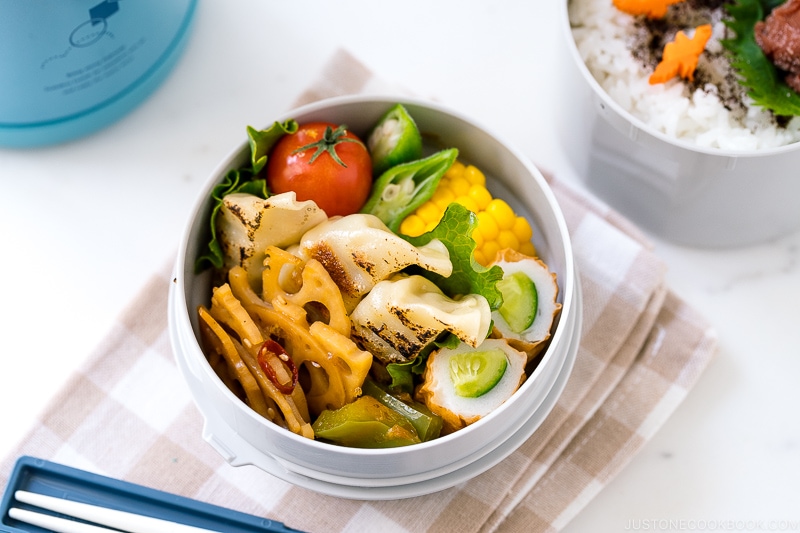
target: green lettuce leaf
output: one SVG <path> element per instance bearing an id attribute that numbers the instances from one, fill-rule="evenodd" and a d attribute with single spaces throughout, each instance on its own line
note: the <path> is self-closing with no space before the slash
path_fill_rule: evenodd
<path id="1" fill-rule="evenodd" d="M 453 267 L 453 272 L 448 278 L 425 270 L 418 272 L 433 282 L 448 296 L 452 298 L 460 295 L 479 294 L 486 298 L 492 310 L 498 309 L 502 304 L 502 295 L 496 286 L 503 276 L 503 271 L 499 266 L 485 267 L 475 261 L 474 254 L 476 243 L 471 236 L 478 222 L 476 215 L 458 203 L 452 203 L 447 207 L 441 220 L 433 230 L 416 237 L 401 236 L 416 247 L 422 246 L 434 239 L 439 239 L 448 249 Z"/>
<path id="2" fill-rule="evenodd" d="M 211 266 L 221 268 L 224 262 L 224 255 L 217 237 L 216 226 L 216 220 L 222 205 L 222 200 L 226 195 L 234 193 L 249 193 L 265 199 L 269 196 L 266 181 L 262 179 L 252 179 L 250 170 L 230 170 L 222 181 L 212 189 L 211 196 L 213 205 L 209 221 L 211 234 L 211 239 L 205 252 L 195 260 L 195 272 L 199 272 Z"/>
<path id="3" fill-rule="evenodd" d="M 205 250 L 195 261 L 195 271 L 199 272 L 209 267 L 222 268 L 224 261 L 224 254 L 217 238 L 216 225 L 216 220 L 222 205 L 222 200 L 226 195 L 234 193 L 249 193 L 266 200 L 270 195 L 266 180 L 257 177 L 266 164 L 267 155 L 276 142 L 284 135 L 295 133 L 298 128 L 298 123 L 290 119 L 282 123 L 276 121 L 263 131 L 247 126 L 248 140 L 251 152 L 250 167 L 230 170 L 219 184 L 214 187 L 211 193 L 212 209 L 209 222 L 211 238 Z"/>
<path id="4" fill-rule="evenodd" d="M 294 120 L 290 119 L 282 123 L 275 121 L 269 128 L 262 130 L 257 130 L 249 126 L 247 128 L 249 143 L 251 150 L 251 162 L 253 175 L 257 175 L 263 168 L 266 164 L 267 159 L 267 155 L 276 142 L 284 135 L 296 133 L 299 127 L 298 123 Z"/>
<path id="5" fill-rule="evenodd" d="M 770 110 L 778 116 L 793 116 L 800 115 L 800 95 L 792 89 L 783 81 L 781 73 L 766 56 L 755 39 L 755 24 L 764 19 L 766 13 L 784 2 L 775 0 L 737 0 L 725 7 L 730 17 L 725 23 L 735 34 L 734 38 L 722 40 L 722 44 L 731 54 L 731 64 L 740 76 L 742 84 L 755 104 Z"/>

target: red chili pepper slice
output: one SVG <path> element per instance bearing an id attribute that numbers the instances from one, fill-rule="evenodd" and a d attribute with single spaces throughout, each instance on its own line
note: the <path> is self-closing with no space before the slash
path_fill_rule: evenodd
<path id="1" fill-rule="evenodd" d="M 272 339 L 267 339 L 261 346 L 258 351 L 257 360 L 261 368 L 270 380 L 281 393 L 289 396 L 293 391 L 298 382 L 299 377 L 297 367 L 291 357 L 285 351 L 281 345 Z M 292 374 L 292 383 L 285 385 L 279 382 L 274 368 L 269 363 L 269 359 L 270 355 L 276 357 L 289 368 Z"/>

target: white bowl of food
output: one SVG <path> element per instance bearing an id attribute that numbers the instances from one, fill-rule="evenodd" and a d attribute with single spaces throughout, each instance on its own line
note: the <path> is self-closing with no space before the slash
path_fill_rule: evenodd
<path id="1" fill-rule="evenodd" d="M 764 42 L 764 52 L 754 51 L 750 45 L 755 34 L 752 19 L 748 32 L 740 25 L 739 35 L 729 27 L 733 19 L 724 2 L 630 2 L 626 0 L 564 0 L 561 4 L 560 22 L 565 39 L 564 86 L 571 90 L 562 127 L 564 145 L 582 178 L 597 195 L 657 236 L 682 244 L 712 247 L 742 246 L 761 242 L 800 229 L 800 213 L 794 200 L 800 192 L 800 183 L 794 170 L 800 163 L 800 95 L 786 84 L 786 73 L 773 65 L 781 57 Z M 731 58 L 739 57 L 769 73 L 773 84 L 765 88 L 743 78 L 747 73 L 732 67 Z M 687 48 L 696 45 L 695 64 L 674 62 L 666 49 L 680 39 Z M 743 48 L 759 57 L 752 60 L 736 51 Z M 762 34 L 769 35 L 775 19 L 763 25 Z M 740 45 L 738 35 L 748 42 Z"/>
<path id="2" fill-rule="evenodd" d="M 538 428 L 562 391 L 576 355 L 581 322 L 579 292 L 570 242 L 563 216 L 541 173 L 526 158 L 474 122 L 439 105 L 415 100 L 359 96 L 330 99 L 294 110 L 262 130 L 248 129 L 250 140 L 235 149 L 212 174 L 194 209 L 181 242 L 169 304 L 169 328 L 176 359 L 205 422 L 203 437 L 233 465 L 253 464 L 283 480 L 331 495 L 363 499 L 390 499 L 422 495 L 452 486 L 485 471 L 511 453 Z M 336 176 L 332 186 L 314 170 L 312 187 L 305 186 L 290 167 L 299 152 L 306 171 L 323 159 Z M 369 154 L 367 194 L 359 179 L 340 178 L 330 146 L 349 171 L 363 166 L 363 149 Z M 502 221 L 493 231 L 487 213 Z M 263 177 L 270 191 L 262 199 Z M 446 210 L 430 218 L 437 204 Z M 355 134 L 357 141 L 340 140 Z"/>

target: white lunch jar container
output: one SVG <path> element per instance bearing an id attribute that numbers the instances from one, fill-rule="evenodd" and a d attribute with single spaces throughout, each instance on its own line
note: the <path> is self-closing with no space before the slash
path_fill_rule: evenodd
<path id="1" fill-rule="evenodd" d="M 581 301 L 570 240 L 561 210 L 544 178 L 528 159 L 470 120 L 439 105 L 416 100 L 374 96 L 353 96 L 329 99 L 294 110 L 276 120 L 294 119 L 301 123 L 321 120 L 346 125 L 356 134 L 363 137 L 385 110 L 399 101 L 410 111 L 424 136 L 459 149 L 461 160 L 478 166 L 487 176 L 487 185 L 494 194 L 507 199 L 516 212 L 526 215 L 534 228 L 534 243 L 540 256 L 558 276 L 559 300 L 563 306 L 548 347 L 539 363 L 516 393 L 495 411 L 470 426 L 432 441 L 392 449 L 362 449 L 339 446 L 304 438 L 267 421 L 238 399 L 215 374 L 201 349 L 197 315 L 197 305 L 209 305 L 211 288 L 210 272 L 194 272 L 194 263 L 203 244 L 208 242 L 209 193 L 230 169 L 242 166 L 249 158 L 249 146 L 243 142 L 213 173 L 198 200 L 181 240 L 169 302 L 169 331 L 176 359 L 204 421 L 203 437 L 233 466 L 252 464 L 281 479 L 312 490 L 339 497 L 375 500 L 417 496 L 448 488 L 482 473 L 512 453 L 536 430 L 554 406 L 570 374 L 577 352 L 581 327 Z"/>
<path id="2" fill-rule="evenodd" d="M 592 75 L 579 53 L 573 37 L 568 11 L 569 0 L 562 0 L 559 16 L 563 39 L 563 85 L 568 96 L 563 101 L 564 120 L 558 125 L 567 155 L 587 187 L 601 199 L 657 237 L 683 245 L 718 248 L 757 244 L 797 230 L 800 226 L 800 142 L 779 147 L 745 151 L 704 148 L 657 131 L 624 109 L 609 96 Z"/>

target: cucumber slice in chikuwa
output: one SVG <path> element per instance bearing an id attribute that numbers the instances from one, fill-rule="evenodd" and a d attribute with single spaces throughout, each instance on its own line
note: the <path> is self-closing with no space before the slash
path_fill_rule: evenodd
<path id="1" fill-rule="evenodd" d="M 491 390 L 502 378 L 508 365 L 505 353 L 499 349 L 492 350 L 470 351 L 453 355 L 449 361 L 451 378 L 456 394 L 461 397 L 474 398 L 481 396 Z"/>
<path id="2" fill-rule="evenodd" d="M 422 139 L 416 123 L 401 104 L 396 104 L 384 114 L 367 137 L 367 145 L 371 155 L 374 175 L 379 176 L 386 170 L 398 164 L 416 160 L 422 157 Z"/>
<path id="3" fill-rule="evenodd" d="M 525 379 L 526 354 L 510 346 L 505 339 L 486 339 L 476 348 L 463 343 L 454 348 L 442 348 L 431 353 L 428 357 L 422 383 L 415 393 L 415 397 L 425 403 L 431 411 L 442 417 L 443 421 L 442 433 L 447 434 L 467 426 L 488 415 L 513 396 Z M 483 352 L 484 366 L 478 365 L 479 372 L 474 372 L 475 377 L 467 377 L 471 372 L 461 372 L 462 363 L 451 363 L 451 359 L 478 352 Z M 460 394 L 477 394 L 484 391 L 480 396 L 467 397 Z M 500 373 L 505 361 L 505 368 Z"/>
<path id="4" fill-rule="evenodd" d="M 535 283 L 523 272 L 515 272 L 504 277 L 497 285 L 503 297 L 503 303 L 498 311 L 508 325 L 515 333 L 519 333 L 530 327 L 536 315 L 538 306 L 538 295 Z"/>
<path id="5" fill-rule="evenodd" d="M 532 322 L 528 323 L 529 315 L 515 325 L 511 313 L 506 310 L 504 315 L 496 308 L 492 313 L 494 336 L 501 337 L 515 348 L 526 353 L 530 361 L 546 347 L 563 304 L 557 302 L 559 289 L 556 274 L 548 269 L 547 265 L 539 259 L 508 249 L 499 251 L 494 264 L 503 269 L 504 278 L 518 272 L 529 278 L 535 287 L 536 304 L 506 303 L 511 307 L 519 309 L 529 307 L 533 317 Z M 534 298 L 529 290 L 527 298 Z M 514 301 L 514 297 L 509 296 L 508 302 Z M 523 296 L 526 291 L 519 291 Z M 500 293 L 512 292 L 507 290 Z"/>

